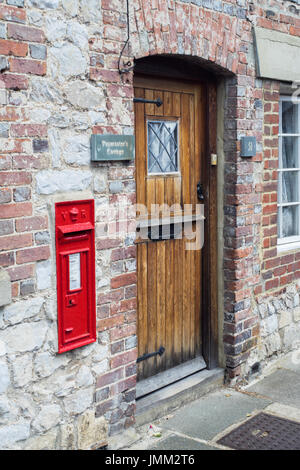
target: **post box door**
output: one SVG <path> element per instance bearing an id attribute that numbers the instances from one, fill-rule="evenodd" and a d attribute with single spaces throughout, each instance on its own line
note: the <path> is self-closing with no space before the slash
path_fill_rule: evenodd
<path id="1" fill-rule="evenodd" d="M 56 239 L 57 261 L 57 287 L 58 309 L 58 329 L 59 349 L 60 353 L 88 344 L 96 340 L 95 280 L 94 220 L 94 212 L 93 201 L 74 201 L 66 203 L 57 203 L 56 208 Z"/>

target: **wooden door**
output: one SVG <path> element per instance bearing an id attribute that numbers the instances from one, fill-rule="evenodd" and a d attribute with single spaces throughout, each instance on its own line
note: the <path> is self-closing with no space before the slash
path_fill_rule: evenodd
<path id="1" fill-rule="evenodd" d="M 147 208 L 147 214 L 139 214 L 138 220 L 146 221 L 144 227 L 156 218 L 151 211 L 152 204 L 162 206 L 158 217 L 161 223 L 165 215 L 164 204 L 171 208 L 170 220 L 174 221 L 179 213 L 186 216 L 194 215 L 199 201 L 197 194 L 197 184 L 202 182 L 202 165 L 205 148 L 205 86 L 167 80 L 137 77 L 135 81 L 135 97 L 140 99 L 135 105 L 136 163 L 137 205 Z M 146 378 L 202 355 L 202 334 L 201 330 L 202 318 L 202 265 L 203 249 L 187 250 L 187 237 L 160 240 L 158 235 L 158 240 L 137 238 L 138 304 L 138 352 L 139 358 L 158 351 L 162 346 L 166 351 L 161 355 L 155 355 L 138 362 L 138 380 Z M 143 100 L 155 101 L 159 99 L 162 103 L 161 107 Z"/>

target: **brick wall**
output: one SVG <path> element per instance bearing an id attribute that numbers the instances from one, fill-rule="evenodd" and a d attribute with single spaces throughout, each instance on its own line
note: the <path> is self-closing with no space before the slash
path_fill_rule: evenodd
<path id="1" fill-rule="evenodd" d="M 15 1 L 11 0 L 0 4 L 1 33 L 0 38 L 1 72 L 0 81 L 0 91 L 2 99 L 0 131 L 1 138 L 0 177 L 1 190 L 0 197 L 1 202 L 0 211 L 0 242 L 1 248 L 0 265 L 6 268 L 12 280 L 12 292 L 14 297 L 31 294 L 36 291 L 35 268 L 37 261 L 46 260 L 50 257 L 49 241 L 47 236 L 48 222 L 47 215 L 39 216 L 32 202 L 32 185 L 35 171 L 49 165 L 49 159 L 45 153 L 48 149 L 47 138 L 47 126 L 31 120 L 26 105 L 26 98 L 29 88 L 31 75 L 44 76 L 47 70 L 46 57 L 45 35 L 41 29 L 28 25 L 27 16 L 23 1 Z"/>
<path id="2" fill-rule="evenodd" d="M 0 266 L 8 272 L 12 281 L 13 303 L 0 309 L 0 400 L 3 412 L 0 430 L 0 441 L 4 448 L 45 448 L 62 449 L 90 448 L 106 441 L 108 434 L 114 434 L 134 424 L 137 344 L 136 331 L 136 276 L 133 205 L 135 201 L 134 163 L 91 163 L 89 145 L 91 133 L 133 134 L 134 130 L 133 95 L 133 73 L 120 75 L 118 71 L 119 55 L 127 36 L 126 0 L 0 0 Z M 224 346 L 228 378 L 233 381 L 249 376 L 252 365 L 292 347 L 300 318 L 297 286 L 299 253 L 277 256 L 276 206 L 278 151 L 278 83 L 256 80 L 252 28 L 253 24 L 300 36 L 300 6 L 290 1 L 206 0 L 134 0 L 130 5 L 130 43 L 123 56 L 124 62 L 156 54 L 183 54 L 203 58 L 217 73 L 226 72 L 224 148 L 224 304 L 219 307 L 224 315 Z M 56 291 L 53 217 L 54 202 L 69 199 L 94 198 L 96 207 L 97 343 L 61 356 L 57 356 Z M 257 157 L 245 160 L 240 157 L 239 139 L 243 135 L 255 136 L 258 144 Z M 26 401 L 27 416 L 22 414 L 23 400 Z"/>

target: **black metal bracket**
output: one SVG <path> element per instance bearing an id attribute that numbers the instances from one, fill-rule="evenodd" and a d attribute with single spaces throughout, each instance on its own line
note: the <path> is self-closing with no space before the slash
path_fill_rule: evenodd
<path id="1" fill-rule="evenodd" d="M 138 358 L 136 362 L 138 363 L 147 359 L 153 357 L 157 355 L 162 356 L 164 354 L 165 350 L 165 348 L 161 346 L 158 351 L 151 353 L 145 354 L 142 356 Z"/>
<path id="2" fill-rule="evenodd" d="M 154 104 L 158 107 L 160 107 L 163 103 L 163 101 L 159 98 L 156 100 L 149 100 L 142 98 L 134 98 L 134 103 L 145 103 Z"/>

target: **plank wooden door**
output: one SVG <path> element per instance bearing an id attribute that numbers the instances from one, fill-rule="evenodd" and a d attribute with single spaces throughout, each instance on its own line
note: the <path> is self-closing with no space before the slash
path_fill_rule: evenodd
<path id="1" fill-rule="evenodd" d="M 153 204 L 173 206 L 171 217 L 184 209 L 184 205 L 188 204 L 192 215 L 198 202 L 197 184 L 202 181 L 202 163 L 205 150 L 205 92 L 204 85 L 197 85 L 167 80 L 137 77 L 135 81 L 135 97 L 150 100 L 160 99 L 163 103 L 159 108 L 156 104 L 139 102 L 135 103 L 136 164 L 137 204 L 146 206 L 149 214 L 144 218 L 153 219 L 150 208 Z M 187 238 L 178 239 L 156 240 L 137 240 L 138 302 L 138 357 L 158 351 L 160 347 L 166 348 L 164 354 L 151 357 L 138 363 L 138 381 L 195 358 L 202 354 L 201 319 L 202 250 L 186 250 Z M 165 217 L 163 208 L 160 212 L 160 218 Z"/>

